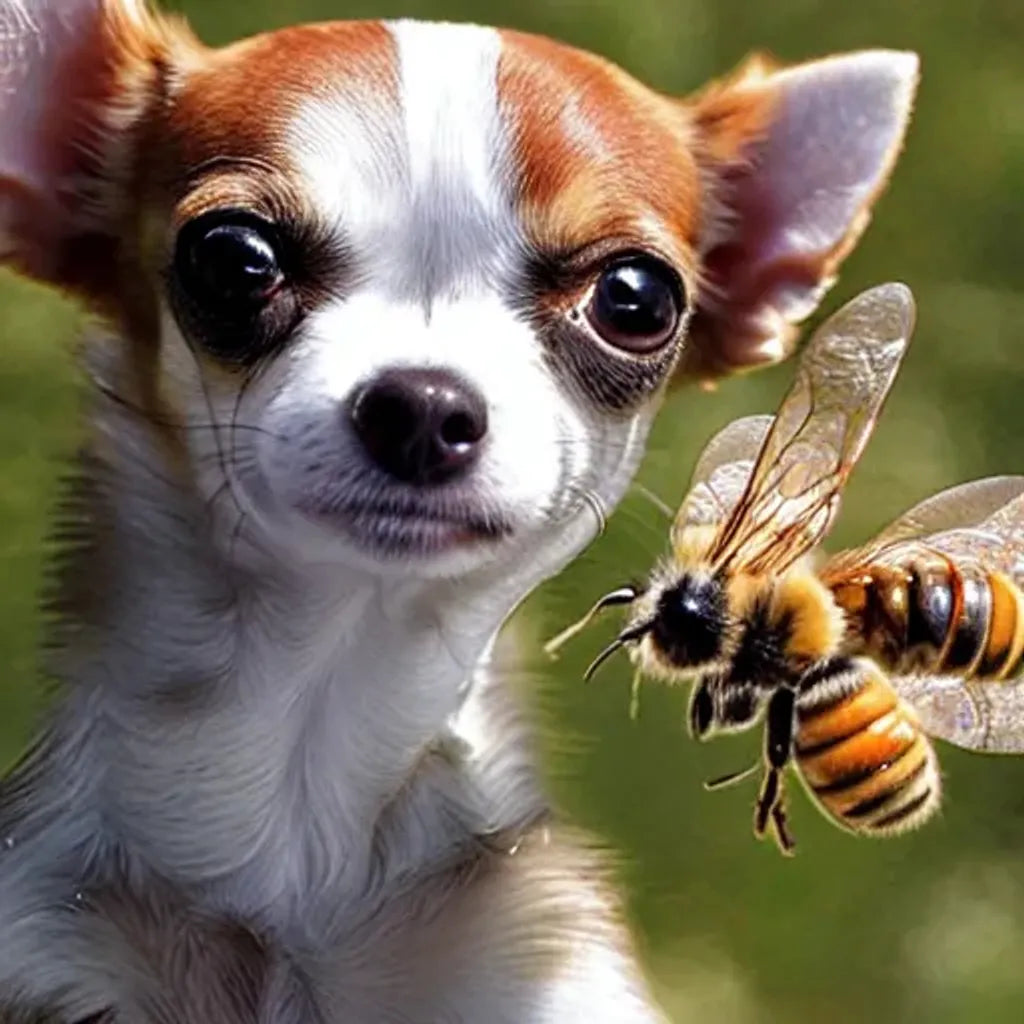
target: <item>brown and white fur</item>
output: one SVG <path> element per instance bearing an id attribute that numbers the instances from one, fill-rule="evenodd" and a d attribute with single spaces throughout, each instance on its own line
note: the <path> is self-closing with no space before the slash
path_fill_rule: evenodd
<path id="1" fill-rule="evenodd" d="M 781 70 L 760 58 L 686 101 L 655 94 L 606 61 L 538 37 L 467 25 L 344 22 L 285 29 L 214 51 L 201 45 L 181 21 L 150 12 L 140 0 L 0 0 L 0 257 L 10 266 L 80 297 L 101 324 L 85 355 L 95 383 L 86 436 L 62 518 L 48 663 L 61 689 L 43 734 L 0 795 L 0 1001 L 8 1020 L 114 1021 L 128 1024 L 659 1021 L 593 858 L 549 821 L 523 729 L 490 659 L 499 627 L 528 592 L 581 551 L 630 483 L 659 399 L 673 376 L 711 377 L 782 358 L 864 227 L 900 149 L 917 77 L 913 55 L 873 50 Z M 293 314 L 252 359 L 181 297 L 174 255 L 177 234 L 197 217 L 223 207 L 253 212 L 282 232 L 301 268 L 273 293 Z M 486 428 L 468 470 L 449 482 L 403 483 L 381 469 L 352 429 L 352 396 L 389 373 L 426 369 L 457 376 L 486 408 Z M 588 320 L 589 297 L 608 263 L 623 253 L 649 253 L 674 272 L 686 304 L 670 337 L 651 353 L 610 344 Z"/>

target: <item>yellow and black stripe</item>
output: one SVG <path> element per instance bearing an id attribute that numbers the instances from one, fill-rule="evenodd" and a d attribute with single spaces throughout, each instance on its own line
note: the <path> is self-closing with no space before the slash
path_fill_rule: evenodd
<path id="1" fill-rule="evenodd" d="M 795 759 L 800 774 L 811 793 L 830 817 L 852 831 L 869 834 L 883 834 L 917 827 L 939 806 L 940 786 L 937 764 L 930 742 L 922 732 L 912 710 L 896 695 L 882 671 L 871 660 L 858 658 L 813 682 L 798 701 Z"/>

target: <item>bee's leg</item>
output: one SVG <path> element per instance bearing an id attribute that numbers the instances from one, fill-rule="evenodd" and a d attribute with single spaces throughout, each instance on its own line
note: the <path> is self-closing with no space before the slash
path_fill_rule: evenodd
<path id="1" fill-rule="evenodd" d="M 768 767 L 763 780 L 755 807 L 754 828 L 755 835 L 759 838 L 763 838 L 776 807 L 781 804 L 783 797 L 782 777 L 780 770 Z"/>
<path id="2" fill-rule="evenodd" d="M 716 676 L 706 673 L 698 678 L 693 687 L 688 708 L 688 729 L 690 736 L 696 739 L 704 739 L 714 723 L 715 717 L 715 703 L 712 691 L 712 681 Z"/>
<path id="3" fill-rule="evenodd" d="M 705 781 L 704 786 L 705 790 L 712 791 L 729 787 L 739 783 L 754 775 L 761 767 L 760 763 L 756 763 L 747 768 L 731 772 Z"/>
<path id="4" fill-rule="evenodd" d="M 689 731 L 691 736 L 699 740 L 707 738 L 714 727 L 729 730 L 741 729 L 755 719 L 760 709 L 757 692 L 752 686 L 736 683 L 719 673 L 709 672 L 698 678 L 692 693 L 689 708 Z M 750 767 L 705 781 L 705 789 L 710 791 L 732 785 L 744 780 L 757 772 L 761 766 L 759 762 Z"/>
<path id="5" fill-rule="evenodd" d="M 784 799 L 780 798 L 772 812 L 771 821 L 777 846 L 784 855 L 791 856 L 795 851 L 795 843 L 788 828 L 788 822 Z"/>
<path id="6" fill-rule="evenodd" d="M 781 687 L 775 690 L 768 702 L 765 725 L 765 760 L 770 768 L 780 771 L 788 765 L 792 752 L 795 724 L 795 712 L 796 692 L 788 687 Z"/>
<path id="7" fill-rule="evenodd" d="M 755 809 L 754 831 L 757 838 L 763 838 L 770 823 L 773 837 L 780 852 L 788 856 L 794 852 L 795 843 L 789 830 L 785 804 L 784 778 L 780 769 L 768 768 Z"/>
<path id="8" fill-rule="evenodd" d="M 755 687 L 745 683 L 736 683 L 718 671 L 708 671 L 699 676 L 692 690 L 688 711 L 689 732 L 692 738 L 704 740 L 715 726 L 728 731 L 741 730 L 754 721 L 763 706 L 763 702 Z"/>
<path id="9" fill-rule="evenodd" d="M 643 680 L 643 675 L 641 669 L 637 667 L 633 677 L 630 688 L 629 716 L 631 721 L 635 722 L 639 719 L 640 703 L 640 691 Z"/>
<path id="10" fill-rule="evenodd" d="M 765 749 L 764 753 L 767 769 L 755 809 L 754 830 L 759 839 L 763 837 L 771 821 L 777 843 L 783 852 L 789 852 L 794 844 L 786 826 L 783 778 L 782 774 L 790 759 L 793 741 L 795 710 L 795 692 L 787 687 L 781 687 L 774 692 L 768 703 L 765 727 Z"/>

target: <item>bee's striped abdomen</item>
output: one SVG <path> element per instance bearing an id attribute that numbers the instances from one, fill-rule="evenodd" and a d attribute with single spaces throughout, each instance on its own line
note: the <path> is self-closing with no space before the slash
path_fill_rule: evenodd
<path id="1" fill-rule="evenodd" d="M 950 674 L 979 679 L 1000 679 L 1014 676 L 1019 672 L 1024 655 L 1024 599 L 1018 586 L 1003 573 L 978 570 L 960 571 L 951 565 L 945 575 L 913 573 L 910 590 L 911 626 L 907 642 L 938 646 L 939 650 L 928 668 L 936 674 Z M 943 629 L 947 635 L 940 646 L 934 643 Z"/>
<path id="2" fill-rule="evenodd" d="M 906 644 L 902 654 L 917 653 L 923 655 L 930 667 L 935 667 L 949 643 L 954 623 L 960 614 L 960 589 L 948 564 L 915 568 L 911 571 L 907 594 L 907 619 Z"/>
<path id="3" fill-rule="evenodd" d="M 1006 575 L 996 572 L 988 575 L 987 580 L 991 593 L 990 625 L 982 657 L 976 674 L 981 678 L 1008 679 L 1019 674 L 1024 658 L 1024 598 L 1019 587 Z"/>
<path id="4" fill-rule="evenodd" d="M 846 617 L 847 629 L 844 647 L 848 652 L 870 654 L 884 669 L 900 673 L 915 672 L 975 679 L 1002 679 L 1015 677 L 1024 665 L 1024 595 L 1015 582 L 1003 573 L 974 568 L 962 570 L 945 558 L 905 566 L 870 566 L 828 582 L 832 595 Z"/>
<path id="5" fill-rule="evenodd" d="M 808 788 L 831 817 L 853 831 L 878 834 L 915 827 L 932 814 L 939 804 L 940 786 L 935 756 L 911 709 L 898 698 L 882 672 L 872 661 L 860 658 L 836 673 L 813 683 L 799 698 L 795 756 L 798 769 Z"/>
<path id="6" fill-rule="evenodd" d="M 990 625 L 992 608 L 992 594 L 987 578 L 983 574 L 967 573 L 951 570 L 948 576 L 948 582 L 936 584 L 936 589 L 948 586 L 952 591 L 953 614 L 949 624 L 946 642 L 934 664 L 934 671 L 968 677 L 973 675 L 984 654 Z M 927 600 L 925 592 L 919 589 L 916 595 L 912 584 L 910 597 Z"/>

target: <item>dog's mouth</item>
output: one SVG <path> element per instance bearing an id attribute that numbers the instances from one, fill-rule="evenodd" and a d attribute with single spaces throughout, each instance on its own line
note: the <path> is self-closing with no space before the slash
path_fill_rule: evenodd
<path id="1" fill-rule="evenodd" d="M 429 556 L 468 546 L 492 544 L 511 535 L 513 527 L 508 517 L 482 503 L 465 498 L 454 500 L 425 495 L 398 494 L 369 497 L 358 500 L 351 499 L 302 502 L 301 510 L 307 517 L 345 533 L 360 546 L 385 557 Z"/>

